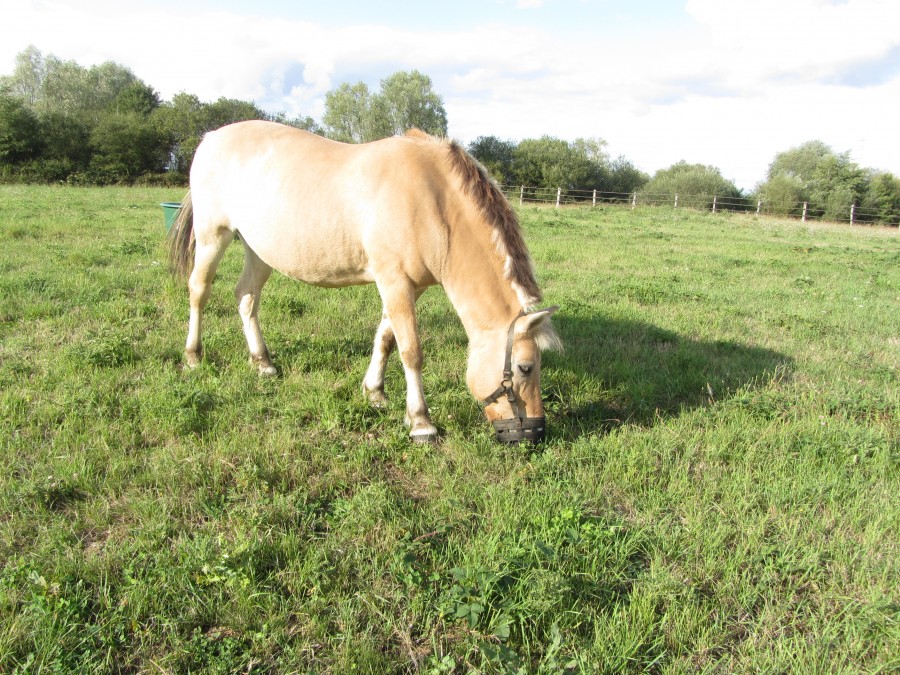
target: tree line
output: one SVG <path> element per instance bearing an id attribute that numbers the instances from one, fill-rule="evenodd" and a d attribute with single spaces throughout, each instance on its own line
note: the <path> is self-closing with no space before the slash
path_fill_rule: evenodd
<path id="1" fill-rule="evenodd" d="M 42 53 L 32 45 L 17 55 L 13 74 L 0 78 L 0 181 L 83 184 L 183 184 L 195 149 L 204 133 L 226 124 L 247 119 L 271 119 L 304 128 L 317 128 L 312 118 L 289 119 L 284 115 L 270 115 L 251 102 L 226 98 L 206 103 L 190 93 L 180 93 L 164 103 L 154 89 L 120 64 L 109 62 L 88 68 Z"/>
<path id="2" fill-rule="evenodd" d="M 417 71 L 399 71 L 382 80 L 374 92 L 363 82 L 343 83 L 326 94 L 322 120 L 268 113 L 253 102 L 226 98 L 207 103 L 185 91 L 164 102 L 154 89 L 121 64 L 109 62 L 87 68 L 43 53 L 32 45 L 16 56 L 13 74 L 0 77 L 0 182 L 185 185 L 193 153 L 205 133 L 233 122 L 254 119 L 273 120 L 344 142 L 363 143 L 402 133 L 413 126 L 440 137 L 447 134 L 447 115 L 441 96 L 434 91 L 431 78 Z M 756 209 L 757 199 L 763 199 L 769 212 L 788 213 L 806 201 L 809 216 L 846 220 L 851 203 L 858 207 L 858 220 L 897 224 L 900 219 L 900 180 L 891 174 L 858 167 L 846 153 L 838 153 L 820 141 L 811 141 L 775 155 L 765 179 L 745 195 L 714 166 L 679 162 L 650 176 L 622 156 L 611 158 L 601 138 L 584 138 L 568 141 L 551 136 L 515 141 L 481 135 L 467 147 L 500 184 L 522 186 L 527 190 L 560 189 L 568 193 L 587 191 L 645 196 L 678 194 L 686 201 L 721 199 L 734 208 Z"/>

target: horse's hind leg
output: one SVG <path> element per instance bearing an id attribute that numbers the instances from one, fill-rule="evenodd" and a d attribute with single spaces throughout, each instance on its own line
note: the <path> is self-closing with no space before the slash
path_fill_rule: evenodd
<path id="1" fill-rule="evenodd" d="M 384 379 L 386 364 L 389 356 L 396 344 L 395 338 L 391 323 L 385 310 L 375 336 L 373 348 L 372 359 L 366 373 L 363 383 L 363 391 L 373 406 L 380 407 L 386 405 L 387 401 L 384 391 Z"/>
<path id="2" fill-rule="evenodd" d="M 193 368 L 199 365 L 202 355 L 201 330 L 202 314 L 210 294 L 217 267 L 233 237 L 233 233 L 223 228 L 204 236 L 197 235 L 194 266 L 188 282 L 190 309 L 189 326 L 185 349 L 185 362 L 188 367 Z"/>
<path id="3" fill-rule="evenodd" d="M 244 268 L 236 287 L 235 293 L 252 364 L 256 365 L 260 375 L 275 375 L 277 371 L 272 363 L 259 326 L 258 314 L 261 292 L 262 288 L 271 275 L 272 268 L 261 260 L 244 242 Z"/>

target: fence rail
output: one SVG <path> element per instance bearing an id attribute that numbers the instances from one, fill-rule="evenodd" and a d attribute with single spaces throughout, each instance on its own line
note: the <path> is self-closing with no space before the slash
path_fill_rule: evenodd
<path id="1" fill-rule="evenodd" d="M 596 190 L 568 190 L 561 188 L 530 187 L 521 185 L 500 185 L 510 201 L 523 205 L 530 203 L 552 203 L 558 208 L 564 205 L 589 205 L 593 206 L 612 205 L 635 208 L 639 206 L 670 206 L 674 209 L 685 208 L 715 212 L 720 211 L 736 211 L 771 216 L 796 218 L 804 222 L 812 220 L 898 227 L 900 223 L 900 212 L 893 211 L 886 215 L 882 212 L 862 209 L 856 204 L 848 205 L 844 216 L 826 216 L 822 210 L 813 210 L 807 202 L 798 202 L 786 208 L 776 206 L 761 199 L 729 198 L 717 196 L 704 196 L 635 192 L 625 193 Z"/>

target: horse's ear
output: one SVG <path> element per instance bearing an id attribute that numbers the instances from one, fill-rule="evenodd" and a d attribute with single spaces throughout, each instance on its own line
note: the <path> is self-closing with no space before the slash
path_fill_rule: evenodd
<path id="1" fill-rule="evenodd" d="M 553 307 L 544 308 L 527 313 L 518 320 L 516 324 L 516 332 L 522 334 L 535 331 L 559 309 L 558 305 Z"/>
<path id="2" fill-rule="evenodd" d="M 534 338 L 541 350 L 562 351 L 562 343 L 549 318 L 559 309 L 558 305 L 528 313 L 519 319 L 516 325 L 516 333 L 522 335 L 528 333 Z"/>

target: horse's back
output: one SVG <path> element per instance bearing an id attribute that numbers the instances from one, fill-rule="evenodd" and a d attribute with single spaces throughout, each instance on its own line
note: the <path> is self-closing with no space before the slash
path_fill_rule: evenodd
<path id="1" fill-rule="evenodd" d="M 434 283 L 441 264 L 439 251 L 446 243 L 442 228 L 441 205 L 448 181 L 445 163 L 440 161 L 440 145 L 407 138 L 393 138 L 362 145 L 338 143 L 301 130 L 262 121 L 237 123 L 207 134 L 198 149 L 191 172 L 191 188 L 197 226 L 235 230 L 263 261 L 288 275 L 317 285 L 336 286 L 375 281 L 378 269 L 392 264 L 419 284 Z"/>

